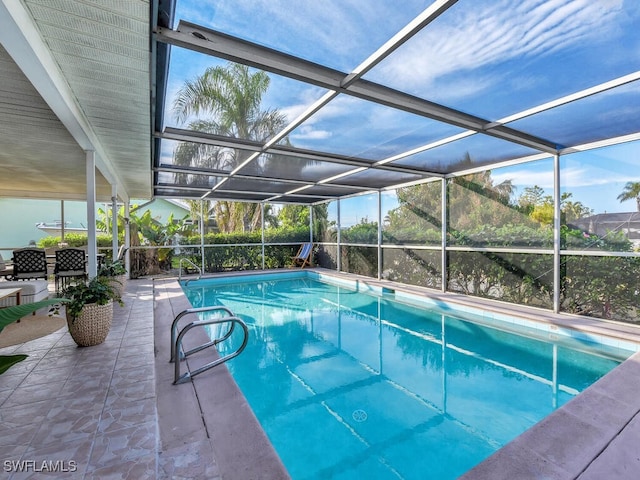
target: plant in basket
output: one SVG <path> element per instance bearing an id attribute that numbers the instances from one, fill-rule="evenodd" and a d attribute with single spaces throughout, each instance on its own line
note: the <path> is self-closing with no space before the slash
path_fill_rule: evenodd
<path id="1" fill-rule="evenodd" d="M 112 288 L 116 291 L 120 298 L 124 295 L 124 291 L 126 284 L 126 278 L 127 270 L 120 260 L 112 262 L 106 262 L 99 268 L 97 273 L 98 277 L 105 278 Z"/>
<path id="2" fill-rule="evenodd" d="M 105 262 L 98 270 L 98 276 L 107 277 L 115 277 L 123 275 L 127 273 L 126 269 L 121 261 L 117 260 L 113 262 Z"/>
<path id="3" fill-rule="evenodd" d="M 65 288 L 62 293 L 65 299 L 67 323 L 71 335 L 79 346 L 90 346 L 103 343 L 110 329 L 113 313 L 113 302 L 115 301 L 122 305 L 120 294 L 115 290 L 106 277 L 97 276 L 88 282 L 71 285 Z"/>

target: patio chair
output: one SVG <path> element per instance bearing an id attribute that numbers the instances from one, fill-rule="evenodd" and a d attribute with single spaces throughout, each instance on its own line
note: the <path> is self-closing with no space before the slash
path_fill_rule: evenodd
<path id="1" fill-rule="evenodd" d="M 48 275 L 46 254 L 45 249 L 31 248 L 18 249 L 13 251 L 13 271 L 12 280 L 18 280 L 47 279 Z"/>
<path id="2" fill-rule="evenodd" d="M 112 260 L 115 261 L 124 262 L 126 253 L 130 249 L 128 248 L 127 248 L 123 245 L 121 245 L 118 250 L 117 257 Z"/>
<path id="3" fill-rule="evenodd" d="M 56 261 L 54 270 L 56 286 L 56 291 L 59 292 L 62 288 L 70 283 L 70 280 L 75 278 L 85 280 L 87 279 L 86 264 L 86 253 L 83 249 L 73 248 L 66 248 L 55 252 Z"/>
<path id="4" fill-rule="evenodd" d="M 299 265 L 302 269 L 307 265 L 311 265 L 311 257 L 313 244 L 310 242 L 306 242 L 301 245 L 299 250 L 297 254 L 293 258 L 294 264 Z"/>

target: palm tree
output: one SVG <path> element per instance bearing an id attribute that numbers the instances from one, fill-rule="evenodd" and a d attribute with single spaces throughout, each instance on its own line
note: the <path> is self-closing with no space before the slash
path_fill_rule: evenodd
<path id="1" fill-rule="evenodd" d="M 272 137 L 286 126 L 286 117 L 277 110 L 261 110 L 262 97 L 269 87 L 270 79 L 266 73 L 261 71 L 251 72 L 247 66 L 236 64 L 224 66 L 209 67 L 203 74 L 192 81 L 186 81 L 178 93 L 173 107 L 174 115 L 179 123 L 186 123 L 191 117 L 197 119 L 189 121 L 188 128 L 198 131 L 231 137 L 263 142 Z M 216 146 L 190 143 L 181 143 L 173 154 L 176 165 L 197 167 L 228 172 L 247 158 L 251 152 Z M 260 224 L 260 207 L 256 203 L 216 202 L 212 208 L 220 231 L 227 232 L 258 228 Z M 213 178 L 205 175 L 178 174 L 177 181 L 191 184 L 211 187 Z M 265 164 L 256 163 L 264 168 Z"/>
<path id="2" fill-rule="evenodd" d="M 622 193 L 616 198 L 621 202 L 628 200 L 635 199 L 637 205 L 637 209 L 640 213 L 640 182 L 627 182 L 624 188 Z"/>

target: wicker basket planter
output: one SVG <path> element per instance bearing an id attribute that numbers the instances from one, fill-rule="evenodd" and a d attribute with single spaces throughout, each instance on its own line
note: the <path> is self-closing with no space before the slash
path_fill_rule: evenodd
<path id="1" fill-rule="evenodd" d="M 104 342 L 109 332 L 113 316 L 113 301 L 109 301 L 106 305 L 99 305 L 95 303 L 84 305 L 80 314 L 73 320 L 67 312 L 67 322 L 70 334 L 78 346 L 92 346 L 100 344 Z"/>
<path id="2" fill-rule="evenodd" d="M 117 294 L 119 298 L 123 298 L 126 286 L 127 278 L 126 274 L 122 275 L 111 277 L 109 277 L 109 283 Z"/>

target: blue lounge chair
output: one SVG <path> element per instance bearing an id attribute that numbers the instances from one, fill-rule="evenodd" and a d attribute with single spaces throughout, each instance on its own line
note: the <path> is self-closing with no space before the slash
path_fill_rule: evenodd
<path id="1" fill-rule="evenodd" d="M 311 265 L 312 244 L 311 242 L 307 242 L 302 244 L 297 254 L 293 258 L 294 263 L 302 268 L 303 268 L 307 265 Z"/>

